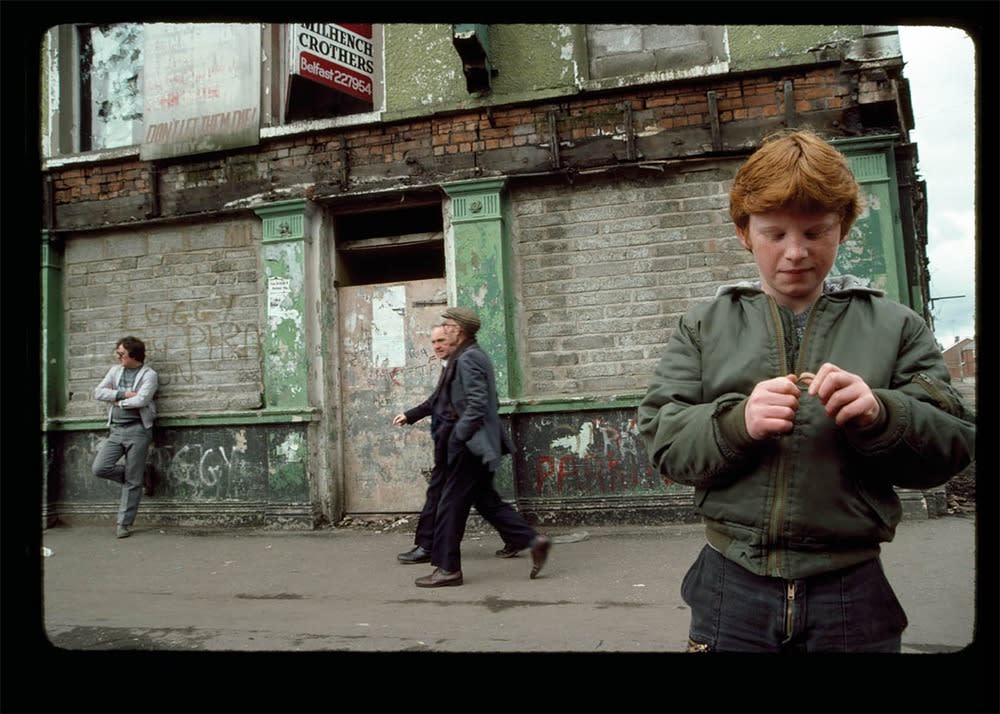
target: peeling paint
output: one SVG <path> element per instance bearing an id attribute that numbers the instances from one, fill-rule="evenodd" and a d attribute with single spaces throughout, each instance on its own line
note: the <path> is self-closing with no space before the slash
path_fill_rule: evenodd
<path id="1" fill-rule="evenodd" d="M 406 309 L 405 286 L 399 285 L 386 288 L 372 296 L 371 354 L 372 364 L 381 368 L 396 368 L 406 366 L 404 320 Z"/>
<path id="2" fill-rule="evenodd" d="M 292 433 L 287 435 L 283 441 L 276 447 L 276 453 L 288 461 L 294 461 L 299 459 L 304 446 L 302 435 L 296 433 Z"/>
<path id="3" fill-rule="evenodd" d="M 593 444 L 594 440 L 594 427 L 592 423 L 586 422 L 580 426 L 579 434 L 573 436 L 569 436 L 556 439 L 551 442 L 551 447 L 553 450 L 562 449 L 568 449 L 579 457 L 578 458 L 583 459 Z"/>

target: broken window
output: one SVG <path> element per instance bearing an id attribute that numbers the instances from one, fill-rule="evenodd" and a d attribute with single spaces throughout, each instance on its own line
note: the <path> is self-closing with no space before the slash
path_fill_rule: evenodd
<path id="1" fill-rule="evenodd" d="M 81 150 L 107 149 L 138 144 L 142 138 L 143 114 L 142 107 L 143 25 L 134 23 L 80 26 L 81 130 Z"/>
<path id="2" fill-rule="evenodd" d="M 143 23 L 57 25 L 48 32 L 43 50 L 45 113 L 42 120 L 42 154 L 46 157 L 140 145 L 146 140 L 143 111 L 144 56 L 146 51 Z M 259 123 L 263 127 L 356 115 L 367 121 L 366 115 L 382 110 L 382 26 L 376 25 L 314 23 L 302 25 L 260 24 L 260 60 L 263 64 L 261 77 Z"/>
<path id="3" fill-rule="evenodd" d="M 442 206 L 438 202 L 403 209 L 375 210 L 335 215 L 334 230 L 337 251 L 336 283 L 341 286 L 398 282 L 443 277 L 445 273 Z"/>

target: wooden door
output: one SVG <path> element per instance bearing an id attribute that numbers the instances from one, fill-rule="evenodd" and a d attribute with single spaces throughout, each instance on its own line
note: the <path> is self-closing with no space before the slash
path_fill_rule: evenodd
<path id="1" fill-rule="evenodd" d="M 439 278 L 392 284 L 339 287 L 339 305 L 343 462 L 346 514 L 385 514 L 420 511 L 433 461 L 429 417 L 413 425 L 393 426 L 392 417 L 423 402 L 435 387 L 442 366 L 431 348 L 429 332 L 447 306 L 445 279 Z"/>

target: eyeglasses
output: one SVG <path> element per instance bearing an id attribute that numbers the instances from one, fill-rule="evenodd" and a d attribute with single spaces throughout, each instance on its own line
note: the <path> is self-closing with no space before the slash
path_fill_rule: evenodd
<path id="1" fill-rule="evenodd" d="M 127 356 L 128 353 L 126 351 L 122 351 L 116 350 L 115 353 L 118 357 L 122 357 Z"/>

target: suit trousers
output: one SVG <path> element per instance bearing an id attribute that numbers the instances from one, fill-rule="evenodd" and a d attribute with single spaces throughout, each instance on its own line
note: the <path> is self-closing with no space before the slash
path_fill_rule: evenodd
<path id="1" fill-rule="evenodd" d="M 435 459 L 431 477 L 426 490 L 425 500 L 417 522 L 414 544 L 429 552 L 433 550 L 436 515 L 446 475 L 447 445 L 450 428 L 446 428 L 438 435 L 435 444 Z M 496 495 L 492 490 L 480 491 L 479 495 L 483 502 L 474 501 L 473 505 L 479 514 L 503 536 L 504 531 L 503 510 L 495 508 L 491 494 Z M 510 544 L 504 537 L 504 544 Z M 505 532 L 511 532 L 508 527 Z"/>
<path id="2" fill-rule="evenodd" d="M 441 492 L 445 481 L 445 467 L 447 459 L 446 447 L 448 430 L 437 436 L 434 442 L 434 464 L 426 491 L 425 500 L 418 519 L 414 541 L 416 545 L 427 551 L 431 551 L 434 539 L 435 519 Z"/>
<path id="3" fill-rule="evenodd" d="M 118 525 L 130 526 L 134 522 L 144 487 L 144 476 L 147 454 L 152 441 L 152 430 L 146 428 L 138 421 L 127 424 L 112 424 L 108 436 L 99 449 L 92 466 L 93 476 L 110 480 L 122 485 L 120 503 L 117 518 Z M 124 463 L 118 463 L 124 455 Z"/>
<path id="4" fill-rule="evenodd" d="M 461 569 L 461 555 L 460 548 L 471 507 L 475 506 L 480 515 L 497 529 L 506 544 L 521 549 L 529 547 L 537 532 L 511 505 L 503 501 L 494 488 L 493 481 L 494 475 L 480 459 L 463 446 L 461 452 L 452 464 L 444 466 L 444 482 L 435 517 L 434 537 L 431 553 L 431 564 L 450 573 Z"/>

